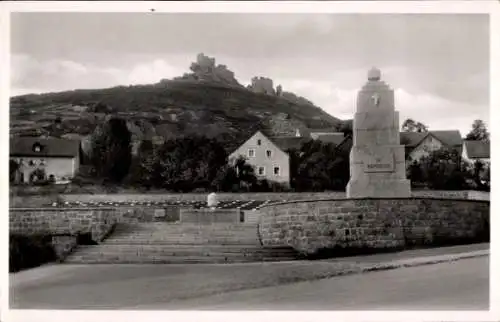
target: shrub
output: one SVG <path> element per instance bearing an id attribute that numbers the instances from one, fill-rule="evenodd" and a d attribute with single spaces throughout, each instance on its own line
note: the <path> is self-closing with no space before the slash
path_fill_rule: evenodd
<path id="1" fill-rule="evenodd" d="M 56 257 L 55 251 L 52 244 L 52 237 L 49 235 L 31 235 L 29 236 L 14 234 L 9 235 L 9 272 L 16 272 L 21 270 L 38 266 L 48 262 L 55 261 Z"/>

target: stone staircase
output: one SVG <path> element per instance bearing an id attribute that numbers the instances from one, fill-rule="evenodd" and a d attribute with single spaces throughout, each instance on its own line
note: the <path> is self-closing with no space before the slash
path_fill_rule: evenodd
<path id="1" fill-rule="evenodd" d="M 291 248 L 264 248 L 258 241 L 256 224 L 245 223 L 233 224 L 209 224 L 205 225 L 182 223 L 148 222 L 149 223 L 118 224 L 111 236 L 99 245 L 80 246 L 70 255 L 66 258 L 65 263 L 160 263 L 164 264 L 203 263 L 233 263 L 244 262 L 293 260 L 297 258 L 297 253 Z"/>

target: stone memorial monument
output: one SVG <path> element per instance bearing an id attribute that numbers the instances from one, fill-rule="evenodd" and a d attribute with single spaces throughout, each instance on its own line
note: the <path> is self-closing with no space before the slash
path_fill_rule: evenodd
<path id="1" fill-rule="evenodd" d="M 406 179 L 405 156 L 405 148 L 400 143 L 399 120 L 399 112 L 395 112 L 394 101 L 394 92 L 385 82 L 381 81 L 381 71 L 373 67 L 368 73 L 368 80 L 358 94 L 357 101 L 357 108 L 353 122 L 353 146 L 350 153 L 350 180 L 346 188 L 348 198 L 372 198 L 410 197 L 410 181 Z"/>

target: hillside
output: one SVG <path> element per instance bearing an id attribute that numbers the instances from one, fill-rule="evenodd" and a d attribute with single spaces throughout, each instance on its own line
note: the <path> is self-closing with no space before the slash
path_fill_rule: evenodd
<path id="1" fill-rule="evenodd" d="M 192 66 L 193 73 L 171 80 L 163 80 L 158 83 L 149 85 L 121 86 L 106 89 L 80 90 L 12 97 L 10 102 L 11 120 L 11 134 L 20 135 L 87 136 L 110 115 L 120 116 L 127 119 L 136 140 L 159 137 L 164 139 L 192 134 L 202 134 L 230 141 L 236 141 L 259 129 L 268 127 L 279 119 L 298 126 L 316 129 L 329 128 L 339 128 L 342 121 L 328 114 L 307 100 L 291 93 L 285 96 L 272 95 L 255 91 L 250 87 L 246 88 L 231 80 L 232 74 L 223 78 L 212 76 L 214 69 L 208 68 L 201 71 L 199 66 Z"/>

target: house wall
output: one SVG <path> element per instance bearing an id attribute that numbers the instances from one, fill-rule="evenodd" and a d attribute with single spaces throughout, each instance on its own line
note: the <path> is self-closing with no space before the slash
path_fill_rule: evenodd
<path id="1" fill-rule="evenodd" d="M 428 155 L 433 151 L 438 150 L 444 146 L 443 143 L 442 143 L 431 135 L 429 135 L 416 147 L 413 150 L 410 154 L 411 159 L 414 160 L 418 160 L 423 157 Z"/>
<path id="2" fill-rule="evenodd" d="M 62 178 L 72 178 L 76 173 L 79 167 L 79 158 L 61 158 L 47 157 L 43 158 L 37 157 L 11 157 L 11 159 L 19 163 L 23 159 L 22 166 L 20 167 L 20 171 L 24 176 L 24 182 L 28 183 L 30 175 L 35 169 L 39 168 L 44 169 L 48 178 L 52 173 L 56 180 L 62 180 Z M 42 160 L 46 163 L 44 166 L 40 165 Z M 36 164 L 30 165 L 30 161 L 32 161 Z"/>
<path id="3" fill-rule="evenodd" d="M 258 132 L 248 140 L 229 156 L 230 161 L 242 156 L 243 156 L 247 159 L 247 163 L 254 166 L 256 175 L 260 178 L 289 185 L 290 183 L 289 155 L 277 147 L 274 143 L 261 133 Z M 265 167 L 265 175 L 258 175 L 258 167 Z M 274 166 L 280 166 L 280 175 L 274 175 Z M 254 157 L 249 157 L 248 149 L 254 149 L 255 153 Z M 266 153 L 267 149 L 271 151 L 271 157 L 268 157 Z M 261 145 L 258 145 L 258 140 L 261 140 Z"/>

